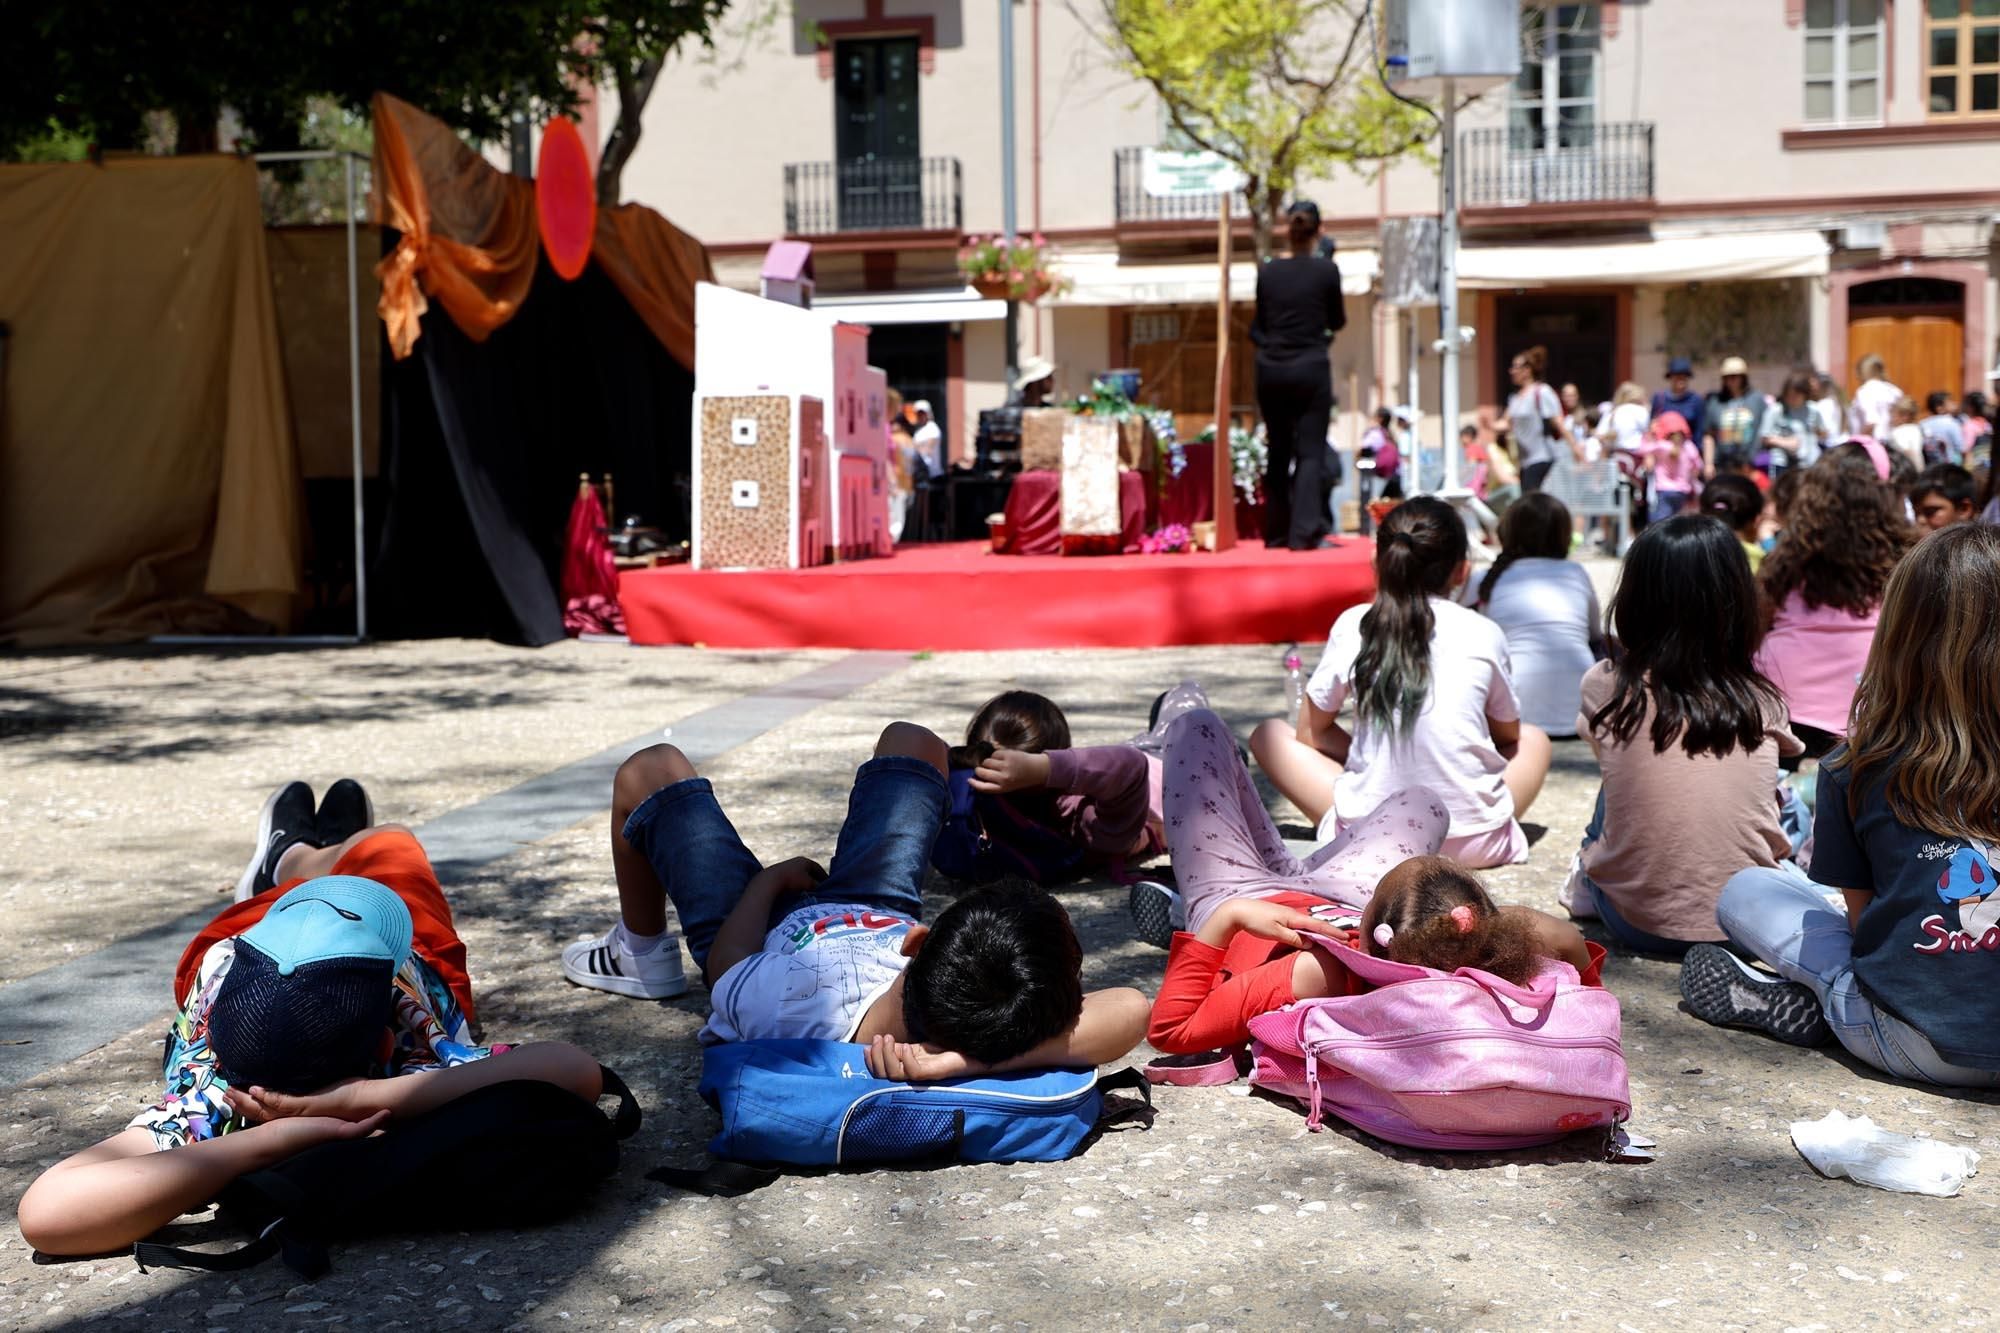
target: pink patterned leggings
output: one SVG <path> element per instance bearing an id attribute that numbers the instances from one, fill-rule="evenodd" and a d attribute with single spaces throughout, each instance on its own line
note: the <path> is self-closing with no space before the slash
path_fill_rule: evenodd
<path id="1" fill-rule="evenodd" d="M 1287 849 L 1238 753 L 1236 740 L 1222 719 L 1210 709 L 1198 709 L 1175 719 L 1168 729 L 1164 759 L 1164 824 L 1173 867 L 1187 906 L 1189 931 L 1198 930 L 1219 904 L 1234 896 L 1259 897 L 1282 891 L 1303 892 L 1361 910 L 1386 872 L 1409 857 L 1437 853 L 1445 841 L 1450 819 L 1442 800 L 1427 789 L 1415 787 L 1396 792 L 1302 862 Z"/>

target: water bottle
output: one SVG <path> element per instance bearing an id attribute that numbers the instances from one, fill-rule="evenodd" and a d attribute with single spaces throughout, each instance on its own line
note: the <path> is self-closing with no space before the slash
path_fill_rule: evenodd
<path id="1" fill-rule="evenodd" d="M 1294 651 L 1286 654 L 1283 664 L 1285 671 L 1289 719 L 1296 719 L 1300 714 L 1305 697 L 1307 677 L 1303 670 L 1302 661 L 1298 653 Z"/>

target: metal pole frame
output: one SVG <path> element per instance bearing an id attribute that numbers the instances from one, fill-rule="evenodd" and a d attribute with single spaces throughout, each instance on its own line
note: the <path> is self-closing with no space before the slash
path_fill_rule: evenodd
<path id="1" fill-rule="evenodd" d="M 1013 24 L 1013 0 L 999 0 L 999 53 L 1001 93 L 1002 218 L 1004 248 L 1010 256 L 1017 238 L 1016 174 L 1015 79 Z M 1014 382 L 1018 373 L 1018 331 L 1019 305 L 1010 292 L 1007 302 L 1004 329 L 1005 401 L 1015 402 Z M 962 431 L 962 422 L 953 428 Z"/>
<path id="2" fill-rule="evenodd" d="M 347 150 L 288 150 L 254 153 L 250 159 L 261 167 L 272 163 L 343 160 L 348 300 L 349 394 L 354 521 L 354 575 L 357 624 L 353 635 L 214 636 L 188 635 L 155 635 L 148 642 L 172 645 L 274 644 L 304 646 L 355 644 L 368 640 L 363 446 L 361 420 L 360 317 L 358 279 L 358 229 L 355 162 L 367 160 L 362 154 Z"/>

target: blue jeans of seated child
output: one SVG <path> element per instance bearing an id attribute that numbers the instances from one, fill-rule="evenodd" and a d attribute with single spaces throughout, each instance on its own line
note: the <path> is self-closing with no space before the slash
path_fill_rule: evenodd
<path id="1" fill-rule="evenodd" d="M 1860 987 L 1852 967 L 1853 938 L 1844 909 L 1833 905 L 1826 896 L 1832 892 L 1789 867 L 1744 869 L 1729 880 L 1718 902 L 1718 920 L 1729 939 L 1789 980 L 1807 985 L 1819 999 L 1827 1022 L 1842 1046 L 1855 1058 L 1898 1079 L 1958 1087 L 2000 1087 L 2000 1072 L 1955 1066 L 1944 1059 L 1924 1035 L 1874 1003 Z"/>
<path id="2" fill-rule="evenodd" d="M 1626 949 L 1679 957 L 1697 941 L 1672 940 L 1643 931 L 1625 920 L 1600 887 L 1578 868 L 1576 877 L 1586 891 L 1593 911 L 1615 943 Z M 1791 842 L 1794 857 L 1811 837 L 1811 816 L 1801 799 L 1788 787 L 1781 787 L 1780 825 Z M 1600 785 L 1592 817 L 1582 837 L 1578 855 L 1603 836 L 1606 808 L 1604 792 Z M 1782 871 L 1803 879 L 1803 872 L 1789 862 L 1780 867 Z"/>
<path id="3" fill-rule="evenodd" d="M 773 907 L 770 925 L 802 907 L 820 903 L 871 905 L 919 921 L 922 915 L 921 891 L 949 801 L 945 780 L 931 764 L 908 756 L 883 756 L 862 764 L 857 773 L 827 879 L 808 893 L 783 895 Z M 685 942 L 698 968 L 703 966 L 721 926 L 741 898 L 747 883 L 762 869 L 716 801 L 709 779 L 697 777 L 674 783 L 653 793 L 628 816 L 622 836 L 648 860 L 673 903 Z"/>

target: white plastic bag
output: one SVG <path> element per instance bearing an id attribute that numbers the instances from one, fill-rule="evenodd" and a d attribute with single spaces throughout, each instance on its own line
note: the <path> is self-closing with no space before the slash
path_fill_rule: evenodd
<path id="1" fill-rule="evenodd" d="M 1836 1110 L 1817 1121 L 1794 1121 L 1789 1129 L 1795 1146 L 1816 1170 L 1829 1177 L 1848 1177 L 1861 1184 L 1888 1190 L 1946 1197 L 1957 1195 L 1966 1179 L 1976 1173 L 1980 1155 L 1971 1148 L 1895 1133 L 1882 1129 L 1866 1116 L 1851 1118 Z"/>

